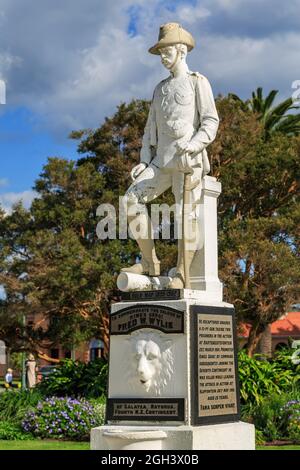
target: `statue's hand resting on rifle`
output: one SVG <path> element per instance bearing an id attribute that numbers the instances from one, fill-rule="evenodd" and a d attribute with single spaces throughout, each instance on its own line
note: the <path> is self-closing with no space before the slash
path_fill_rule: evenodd
<path id="1" fill-rule="evenodd" d="M 177 150 L 179 154 L 177 162 L 177 164 L 179 171 L 186 171 L 193 167 L 194 166 L 193 161 L 193 156 L 197 154 L 203 150 L 205 146 L 202 144 L 196 143 L 192 141 L 187 142 L 183 140 L 177 142 Z"/>
<path id="2" fill-rule="evenodd" d="M 132 181 L 136 181 L 134 180 L 146 169 L 147 165 L 148 164 L 142 163 L 139 164 L 133 167 L 132 171 L 131 169 L 131 174 L 130 174 Z"/>

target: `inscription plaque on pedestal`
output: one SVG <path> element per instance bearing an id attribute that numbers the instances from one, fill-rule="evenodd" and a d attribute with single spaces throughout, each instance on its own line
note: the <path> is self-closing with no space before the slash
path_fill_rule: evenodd
<path id="1" fill-rule="evenodd" d="M 239 395 L 237 365 L 237 351 L 234 316 L 234 309 L 225 308 L 194 306 L 191 311 L 192 319 L 191 323 L 192 329 L 191 335 L 192 341 L 192 363 L 194 380 L 192 384 L 193 420 L 194 424 L 203 424 L 235 421 L 239 419 Z"/>
<path id="2" fill-rule="evenodd" d="M 184 421 L 184 399 L 174 399 L 176 398 L 164 399 L 155 398 L 149 399 L 108 399 L 107 404 L 107 420 L 124 420 L 135 421 L 139 420 L 146 421 Z"/>
<path id="3" fill-rule="evenodd" d="M 149 328 L 159 330 L 164 333 L 184 333 L 184 324 L 183 320 L 184 316 L 183 312 L 173 308 L 159 305 L 143 304 L 142 305 L 132 306 L 122 309 L 115 313 L 111 314 L 110 319 L 110 335 L 126 335 L 136 330 L 144 328 Z"/>

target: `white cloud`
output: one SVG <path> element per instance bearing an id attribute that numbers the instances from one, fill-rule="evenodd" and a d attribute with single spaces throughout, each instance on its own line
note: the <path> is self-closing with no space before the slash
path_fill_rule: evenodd
<path id="1" fill-rule="evenodd" d="M 203 40 L 201 63 L 205 72 L 213 82 L 215 92 L 221 90 L 239 93 L 245 98 L 250 96 L 250 92 L 258 86 L 263 86 L 266 93 L 272 89 L 279 89 L 281 96 L 291 96 L 293 91 L 292 86 L 293 81 L 297 78 L 297 71 L 295 67 L 299 56 L 299 50 L 297 44 L 300 44 L 300 34 L 291 33 L 284 36 L 280 35 L 275 35 L 271 38 L 247 38 L 233 37 L 229 38 L 224 36 L 208 37 Z M 196 65 L 195 57 L 192 63 Z M 278 60 L 280 56 L 280 67 Z"/>
<path id="2" fill-rule="evenodd" d="M 53 101 L 53 95 L 45 96 L 43 100 L 35 105 L 37 110 L 55 122 L 59 114 L 58 124 L 71 129 L 95 125 L 106 115 L 111 113 L 113 108 L 122 101 L 128 101 L 135 97 L 145 96 L 149 98 L 153 87 L 152 76 L 155 63 L 143 57 L 146 47 L 143 39 L 139 37 L 130 38 L 124 31 L 112 27 L 100 32 L 93 47 L 82 50 L 78 53 L 78 61 L 76 73 L 71 77 L 58 83 L 55 92 L 55 97 Z M 147 77 L 142 81 L 142 76 Z"/>
<path id="3" fill-rule="evenodd" d="M 28 190 L 18 193 L 14 192 L 10 192 L 2 194 L 0 194 L 0 207 L 2 207 L 6 213 L 10 213 L 13 205 L 20 201 L 22 201 L 23 204 L 25 208 L 29 208 L 32 202 L 32 201 L 37 195 L 34 191 L 30 190 Z"/>
<path id="4" fill-rule="evenodd" d="M 13 55 L 7 52 L 3 51 L 4 52 L 0 52 L 0 76 L 1 78 L 5 76 L 12 68 L 16 67 L 21 64 L 22 61 L 20 57 L 16 56 Z"/>
<path id="5" fill-rule="evenodd" d="M 299 63 L 299 42 L 300 16 L 296 14 L 300 7 L 300 0 L 292 0 L 284 4 L 279 0 L 202 0 L 195 3 L 187 0 L 171 4 L 174 11 L 170 11 L 170 1 L 122 0 L 115 2 L 107 0 L 65 0 L 61 2 L 28 0 L 24 3 L 17 0 L 0 0 L 1 41 L 0 50 L 0 71 L 7 84 L 7 104 L 30 107 L 37 115 L 37 120 L 56 133 L 64 136 L 74 129 L 98 126 L 106 115 L 111 115 L 120 101 L 128 101 L 132 98 L 150 98 L 157 82 L 166 75 L 157 57 L 151 56 L 146 50 L 157 41 L 159 25 L 168 21 L 180 21 L 195 36 L 197 47 L 189 57 L 190 67 L 207 75 L 213 85 L 215 93 L 232 91 L 246 97 L 256 87 L 262 85 L 268 91 L 272 88 L 279 89 L 284 96 L 290 94 L 291 83 L 298 78 L 295 64 Z M 128 34 L 128 28 L 132 13 L 134 7 L 134 29 L 137 34 Z"/>
<path id="6" fill-rule="evenodd" d="M 204 7 L 203 7 L 199 4 L 195 5 L 197 6 L 183 6 L 179 8 L 177 13 L 178 15 L 179 20 L 185 24 L 193 24 L 197 22 L 197 21 L 208 17 L 212 14 L 210 10 Z"/>

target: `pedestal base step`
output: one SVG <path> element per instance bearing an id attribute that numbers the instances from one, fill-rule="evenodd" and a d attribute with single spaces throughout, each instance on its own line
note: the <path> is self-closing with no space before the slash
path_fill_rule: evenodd
<path id="1" fill-rule="evenodd" d="M 91 434 L 91 450 L 255 450 L 255 429 L 253 425 L 242 422 L 199 426 L 130 426 L 108 425 L 92 429 Z"/>

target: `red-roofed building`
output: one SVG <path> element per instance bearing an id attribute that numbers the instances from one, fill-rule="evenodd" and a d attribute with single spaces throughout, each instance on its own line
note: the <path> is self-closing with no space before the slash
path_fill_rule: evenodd
<path id="1" fill-rule="evenodd" d="M 290 312 L 271 324 L 272 349 L 272 353 L 277 350 L 281 348 L 289 345 L 289 339 L 300 340 L 300 312 Z M 240 348 L 243 348 L 246 344 L 250 329 L 250 324 L 243 324 L 239 326 L 238 335 Z"/>

